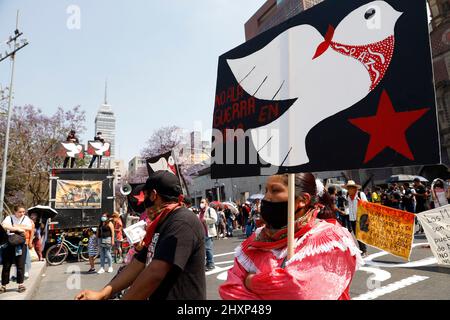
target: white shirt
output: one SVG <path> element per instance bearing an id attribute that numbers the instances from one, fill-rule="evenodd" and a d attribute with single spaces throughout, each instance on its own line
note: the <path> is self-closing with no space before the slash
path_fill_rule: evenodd
<path id="1" fill-rule="evenodd" d="M 33 223 L 31 219 L 27 216 L 25 215 L 19 219 L 14 215 L 10 215 L 12 216 L 8 216 L 3 220 L 2 225 L 4 227 L 9 227 L 13 226 L 11 222 L 11 218 L 14 225 L 14 227 L 18 227 L 22 226 L 29 227 L 33 227 Z M 7 231 L 8 234 L 11 234 L 10 231 Z"/>
<path id="2" fill-rule="evenodd" d="M 355 196 L 354 200 L 351 200 L 350 196 L 348 195 L 347 194 L 348 206 L 349 220 L 352 221 L 356 221 L 357 219 L 357 212 L 358 200 L 367 201 L 367 198 L 364 192 L 360 192 L 358 191 Z"/>

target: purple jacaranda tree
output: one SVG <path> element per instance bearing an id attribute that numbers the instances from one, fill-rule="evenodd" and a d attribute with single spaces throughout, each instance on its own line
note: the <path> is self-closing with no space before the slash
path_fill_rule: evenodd
<path id="1" fill-rule="evenodd" d="M 44 114 L 40 109 L 28 104 L 22 107 L 15 107 L 11 120 L 6 188 L 6 204 L 10 206 L 19 202 L 27 206 L 42 204 L 48 204 L 49 174 L 51 168 L 60 166 L 63 160 L 57 154 L 59 142 L 64 141 L 69 131 L 74 128 L 80 136 L 86 129 L 84 125 L 86 113 L 77 106 L 67 111 L 59 107 L 53 115 Z M 6 132 L 6 117 L 0 117 L 0 133 Z M 3 161 L 4 135 L 0 135 L 0 161 Z"/>

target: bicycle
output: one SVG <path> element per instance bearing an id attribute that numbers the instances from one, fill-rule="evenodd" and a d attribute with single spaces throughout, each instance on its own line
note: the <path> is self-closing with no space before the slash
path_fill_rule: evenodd
<path id="1" fill-rule="evenodd" d="M 87 238 L 82 239 L 77 245 L 75 245 L 65 238 L 65 233 L 63 233 L 57 238 L 57 243 L 49 248 L 46 253 L 46 259 L 48 264 L 54 266 L 62 264 L 67 259 L 69 252 L 73 255 L 77 255 L 78 261 L 80 261 L 80 256 L 83 261 L 89 261 L 89 256 L 87 243 L 89 242 Z"/>

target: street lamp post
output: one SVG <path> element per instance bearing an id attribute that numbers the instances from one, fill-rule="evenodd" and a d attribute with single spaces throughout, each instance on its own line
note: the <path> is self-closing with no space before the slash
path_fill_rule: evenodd
<path id="1" fill-rule="evenodd" d="M 217 201 L 221 202 L 220 201 L 220 186 L 217 179 L 216 180 L 215 185 L 217 192 Z"/>
<path id="2" fill-rule="evenodd" d="M 14 32 L 14 36 L 10 36 L 8 41 L 6 42 L 11 49 L 11 44 L 13 44 L 11 52 L 6 51 L 4 56 L 0 53 L 0 62 L 10 57 L 12 61 L 11 74 L 10 84 L 9 89 L 8 106 L 7 119 L 5 139 L 5 143 L 3 159 L 3 165 L 1 182 L 0 199 L 0 214 L 3 214 L 4 204 L 5 190 L 6 180 L 7 162 L 9 142 L 10 126 L 11 118 L 12 114 L 11 110 L 12 104 L 13 82 L 14 76 L 15 56 L 16 52 L 17 52 L 28 44 L 27 39 L 21 39 L 20 43 L 18 42 L 18 38 L 23 35 L 18 29 L 19 11 L 17 11 L 16 24 L 16 28 Z"/>

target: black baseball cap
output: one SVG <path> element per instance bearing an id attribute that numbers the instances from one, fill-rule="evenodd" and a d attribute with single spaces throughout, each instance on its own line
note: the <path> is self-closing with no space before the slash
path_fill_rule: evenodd
<path id="1" fill-rule="evenodd" d="M 182 189 L 179 180 L 177 176 L 165 170 L 161 170 L 155 172 L 151 174 L 147 180 L 143 189 L 146 190 L 156 190 L 158 194 L 167 197 L 171 198 L 175 198 L 179 197 L 182 193 Z"/>

